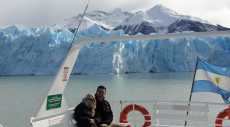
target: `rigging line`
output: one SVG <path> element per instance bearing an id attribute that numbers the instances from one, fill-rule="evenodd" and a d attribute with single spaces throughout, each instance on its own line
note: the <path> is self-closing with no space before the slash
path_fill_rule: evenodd
<path id="1" fill-rule="evenodd" d="M 79 23 L 76 30 L 75 28 L 74 30 L 74 34 L 73 38 L 71 42 L 71 45 L 73 43 L 77 35 L 81 24 L 85 15 L 89 5 L 90 1 L 91 0 L 88 0 L 87 4 L 86 5 L 82 15 L 81 16 L 80 22 Z"/>

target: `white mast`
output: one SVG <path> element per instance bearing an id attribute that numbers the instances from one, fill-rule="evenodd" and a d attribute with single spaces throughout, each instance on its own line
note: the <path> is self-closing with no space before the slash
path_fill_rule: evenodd
<path id="1" fill-rule="evenodd" d="M 34 122 L 33 126 L 44 127 L 46 127 L 60 123 L 56 121 L 60 121 L 63 119 L 64 115 L 61 117 L 56 117 L 56 114 L 60 114 L 64 113 L 67 109 L 68 108 L 66 102 L 65 104 L 64 94 L 63 96 L 64 90 L 67 84 L 74 65 L 79 53 L 81 44 L 80 44 L 77 46 L 73 46 L 73 44 L 77 35 L 81 24 L 88 8 L 89 2 L 89 0 L 88 0 L 87 4 L 82 15 L 81 14 L 81 19 L 77 27 L 77 29 L 75 29 L 71 45 L 67 55 L 58 72 L 48 93 L 48 94 L 44 100 L 36 117 L 37 120 L 42 120 L 45 118 L 47 119 L 43 121 L 43 124 Z M 37 121 L 34 119 L 32 119 L 32 121 Z"/>

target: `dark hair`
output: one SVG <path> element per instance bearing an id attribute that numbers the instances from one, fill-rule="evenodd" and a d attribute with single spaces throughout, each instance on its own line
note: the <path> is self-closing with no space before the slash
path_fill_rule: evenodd
<path id="1" fill-rule="evenodd" d="M 106 87 L 102 85 L 101 85 L 97 87 L 97 91 L 99 89 L 105 89 L 106 91 Z"/>

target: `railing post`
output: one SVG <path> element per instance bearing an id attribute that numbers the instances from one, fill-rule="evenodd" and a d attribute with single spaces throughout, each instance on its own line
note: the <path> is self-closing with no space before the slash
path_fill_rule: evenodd
<path id="1" fill-rule="evenodd" d="M 120 112 L 121 112 L 123 108 L 123 103 L 121 99 L 120 101 Z"/>

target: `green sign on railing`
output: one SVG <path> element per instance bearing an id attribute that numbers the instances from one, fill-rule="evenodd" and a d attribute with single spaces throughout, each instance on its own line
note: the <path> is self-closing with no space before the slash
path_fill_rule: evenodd
<path id="1" fill-rule="evenodd" d="M 61 106 L 62 98 L 62 94 L 57 94 L 55 95 L 49 95 L 47 98 L 47 110 L 58 108 L 62 107 Z"/>

